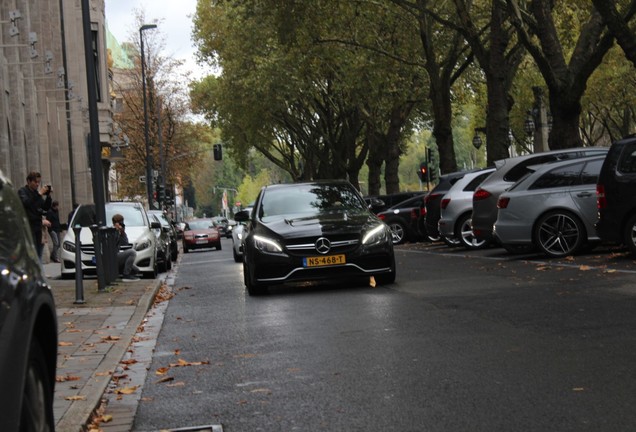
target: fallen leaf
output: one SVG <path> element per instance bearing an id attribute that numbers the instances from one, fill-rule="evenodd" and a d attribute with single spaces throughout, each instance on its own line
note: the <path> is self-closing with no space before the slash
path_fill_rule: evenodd
<path id="1" fill-rule="evenodd" d="M 162 367 L 158 369 L 157 369 L 155 373 L 157 375 L 163 375 L 167 373 L 170 369 L 169 367 Z"/>
<path id="2" fill-rule="evenodd" d="M 587 271 L 591 270 L 591 267 L 587 265 L 581 265 L 579 268 L 579 270 L 583 271 Z"/>
<path id="3" fill-rule="evenodd" d="M 106 341 L 117 341 L 121 339 L 119 336 L 113 336 L 109 335 L 109 336 L 102 337 L 101 340 Z"/>
<path id="4" fill-rule="evenodd" d="M 68 375 L 62 376 L 56 376 L 56 382 L 57 382 L 76 381 L 81 379 L 81 377 L 77 376 L 73 376 L 66 374 Z"/>
<path id="5" fill-rule="evenodd" d="M 100 422 L 104 422 L 105 423 L 111 422 L 113 420 L 113 416 L 112 415 L 104 414 L 99 419 Z"/>
<path id="6" fill-rule="evenodd" d="M 62 346 L 63 347 L 67 346 L 71 346 L 75 345 L 71 342 L 64 342 L 62 341 L 58 343 L 58 346 Z"/>
<path id="7" fill-rule="evenodd" d="M 120 389 L 116 389 L 115 392 L 117 394 L 131 394 L 135 393 L 138 387 L 139 386 L 135 386 L 131 387 L 127 387 Z"/>
<path id="8" fill-rule="evenodd" d="M 207 364 L 209 364 L 209 361 L 191 362 L 182 359 L 178 359 L 178 363 L 173 363 L 169 364 L 170 367 L 174 367 L 193 366 L 197 366 Z"/>
<path id="9" fill-rule="evenodd" d="M 372 287 L 376 287 L 376 282 L 374 276 L 371 276 L 370 278 L 369 285 Z"/>
<path id="10" fill-rule="evenodd" d="M 136 364 L 137 362 L 137 360 L 133 359 L 129 359 L 127 360 L 123 360 L 122 359 L 121 364 L 127 365 L 132 364 Z"/>
<path id="11" fill-rule="evenodd" d="M 174 377 L 168 377 L 170 376 L 159 379 L 156 383 L 160 383 L 169 382 L 174 380 Z"/>
<path id="12" fill-rule="evenodd" d="M 572 390 L 576 392 L 580 392 L 586 390 L 582 387 L 576 387 L 572 389 Z"/>
<path id="13" fill-rule="evenodd" d="M 614 273 L 617 271 L 614 269 L 608 269 L 603 272 L 605 273 Z"/>
<path id="14" fill-rule="evenodd" d="M 86 396 L 78 395 L 74 395 L 76 396 L 71 396 L 65 397 L 65 400 L 74 401 L 85 400 L 86 398 Z"/>

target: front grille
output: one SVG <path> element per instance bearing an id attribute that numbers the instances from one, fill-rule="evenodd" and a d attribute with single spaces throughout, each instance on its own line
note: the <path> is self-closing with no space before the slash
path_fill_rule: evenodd
<path id="1" fill-rule="evenodd" d="M 336 253 L 340 254 L 349 252 L 355 250 L 359 243 L 359 239 L 357 235 L 342 235 L 332 236 L 326 235 L 321 237 L 323 237 L 329 240 L 331 244 L 331 249 L 328 253 Z M 315 243 L 318 237 L 313 237 L 309 238 L 295 239 L 286 244 L 286 248 L 290 254 L 300 256 L 313 255 L 317 253 Z"/>

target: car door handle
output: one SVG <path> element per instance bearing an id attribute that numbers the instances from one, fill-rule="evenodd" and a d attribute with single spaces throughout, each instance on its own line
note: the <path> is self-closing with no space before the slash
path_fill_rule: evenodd
<path id="1" fill-rule="evenodd" d="M 587 197 L 591 197 L 589 196 L 596 195 L 590 192 L 581 192 L 577 194 L 577 197 L 583 197 L 581 198 Z"/>

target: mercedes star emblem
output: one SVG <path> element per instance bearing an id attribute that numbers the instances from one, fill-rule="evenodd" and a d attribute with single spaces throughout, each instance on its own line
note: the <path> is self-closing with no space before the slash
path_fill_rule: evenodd
<path id="1" fill-rule="evenodd" d="M 315 245 L 317 252 L 321 254 L 328 254 L 331 248 L 331 244 L 330 242 L 327 238 L 321 237 L 316 240 Z"/>

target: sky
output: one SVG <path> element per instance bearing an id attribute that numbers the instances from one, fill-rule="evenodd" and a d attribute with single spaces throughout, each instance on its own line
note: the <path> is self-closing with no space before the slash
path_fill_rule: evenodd
<path id="1" fill-rule="evenodd" d="M 197 65 L 194 54 L 196 51 L 191 40 L 192 26 L 192 17 L 196 10 L 197 0 L 105 0 L 105 7 L 107 24 L 111 32 L 120 43 L 130 39 L 131 33 L 138 36 L 138 29 L 135 23 L 135 11 L 139 9 L 145 11 L 146 23 L 153 23 L 158 20 L 158 29 L 165 38 L 166 42 L 165 52 L 162 54 L 178 59 L 183 59 L 186 63 L 185 67 L 193 72 L 193 78 L 199 78 L 208 74 L 205 69 Z"/>

